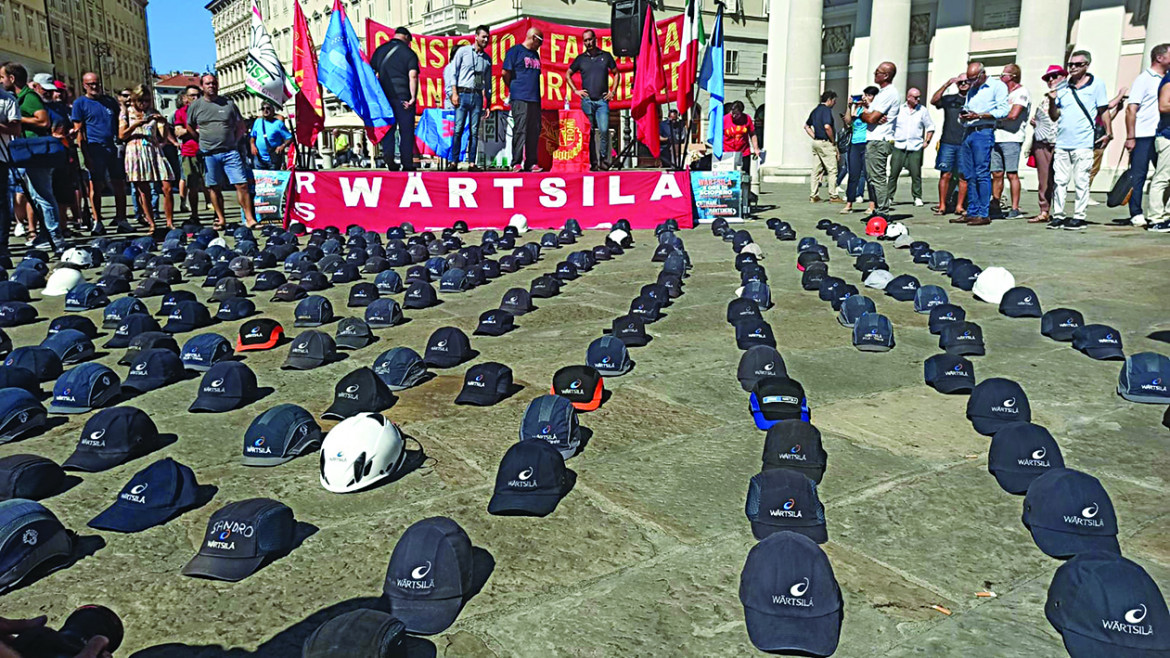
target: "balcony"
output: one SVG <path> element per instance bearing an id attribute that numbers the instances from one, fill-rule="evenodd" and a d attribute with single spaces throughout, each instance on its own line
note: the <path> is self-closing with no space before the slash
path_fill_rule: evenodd
<path id="1" fill-rule="evenodd" d="M 426 33 L 439 35 L 446 34 L 466 34 L 470 29 L 468 21 L 468 10 L 472 0 L 429 0 L 427 10 L 423 16 L 423 28 Z"/>

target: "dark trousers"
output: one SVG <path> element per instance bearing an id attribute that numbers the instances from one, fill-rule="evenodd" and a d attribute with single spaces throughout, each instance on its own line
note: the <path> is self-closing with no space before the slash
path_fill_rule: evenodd
<path id="1" fill-rule="evenodd" d="M 414 108 L 403 108 L 401 102 L 391 100 L 395 121 L 381 140 L 380 144 L 384 160 L 389 170 L 394 171 L 399 170 L 393 161 L 394 141 L 397 134 L 401 166 L 402 171 L 414 171 L 415 123 L 415 115 Z"/>
<path id="2" fill-rule="evenodd" d="M 0 161 L 0 261 L 9 261 L 10 257 L 9 246 L 9 239 L 13 218 L 12 207 L 9 201 L 9 164 L 5 161 Z M 3 262 L 0 266 L 11 268 L 11 262 Z"/>
<path id="3" fill-rule="evenodd" d="M 864 188 L 866 151 L 866 142 L 850 144 L 848 152 L 848 167 L 847 202 L 851 203 L 861 196 Z"/>
<path id="4" fill-rule="evenodd" d="M 1130 167 L 1133 190 L 1129 202 L 1130 217 L 1143 213 L 1142 203 L 1143 199 L 1143 190 L 1152 160 L 1156 166 L 1156 151 L 1154 145 L 1156 137 L 1135 138 L 1135 145 L 1130 155 Z"/>
<path id="5" fill-rule="evenodd" d="M 511 162 L 514 167 L 522 164 L 527 171 L 538 164 L 538 152 L 541 129 L 541 106 L 540 102 L 521 101 L 513 99 L 511 109 L 513 121 L 512 150 Z"/>

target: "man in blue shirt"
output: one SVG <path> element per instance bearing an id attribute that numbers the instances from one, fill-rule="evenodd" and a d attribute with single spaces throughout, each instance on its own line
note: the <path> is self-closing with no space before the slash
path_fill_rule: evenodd
<path id="1" fill-rule="evenodd" d="M 476 161 L 480 120 L 483 111 L 490 108 L 492 93 L 492 62 L 485 50 L 491 38 L 487 25 L 480 25 L 475 30 L 475 40 L 471 46 L 460 48 L 451 60 L 452 86 L 447 92 L 455 109 L 455 123 L 452 141 L 452 170 L 457 168 L 458 156 L 462 151 L 461 140 L 465 126 L 469 126 L 467 157 L 470 171 L 479 171 Z"/>
<path id="2" fill-rule="evenodd" d="M 539 50 L 544 38 L 541 29 L 533 27 L 529 29 L 523 42 L 514 46 L 507 51 L 503 63 L 503 80 L 509 91 L 513 124 L 511 169 L 515 172 L 527 171 L 536 172 L 542 171 L 537 162 L 539 142 L 541 131 L 541 66 Z"/>
<path id="3" fill-rule="evenodd" d="M 1058 123 L 1054 157 L 1054 179 L 1053 216 L 1047 227 L 1052 229 L 1083 230 L 1088 226 L 1085 220 L 1089 197 L 1094 148 L 1104 149 L 1112 139 L 1112 130 L 1108 121 L 1102 121 L 1101 117 L 1108 114 L 1109 99 L 1105 86 L 1087 72 L 1092 57 L 1088 51 L 1078 50 L 1070 55 L 1068 65 L 1068 84 L 1049 91 L 1049 117 Z M 1076 192 L 1074 212 L 1072 219 L 1065 218 L 1065 198 L 1070 181 L 1074 184 Z M 1098 136 L 1098 125 L 1102 134 Z"/>
<path id="4" fill-rule="evenodd" d="M 950 223 L 964 223 L 975 226 L 990 224 L 991 173 L 990 168 L 991 153 L 995 143 L 994 130 L 998 120 L 1008 115 L 1009 108 L 1007 87 L 1001 80 L 988 78 L 982 62 L 971 62 L 967 68 L 966 79 L 970 84 L 965 103 L 959 117 L 966 131 L 959 155 L 959 166 L 968 182 L 967 214 L 950 219 Z"/>
<path id="5" fill-rule="evenodd" d="M 75 100 L 72 107 L 72 121 L 79 138 L 80 145 L 90 177 L 89 197 L 94 219 L 94 231 L 100 231 L 101 221 L 101 196 L 104 187 L 108 184 L 112 187 L 115 201 L 115 222 L 119 232 L 133 232 L 126 220 L 126 200 L 125 171 L 118 157 L 115 142 L 118 118 L 121 108 L 116 100 L 104 93 L 101 79 L 96 73 L 88 72 L 83 75 L 84 96 Z"/>
<path id="6" fill-rule="evenodd" d="M 271 104 L 263 102 L 261 112 L 262 116 L 253 123 L 250 133 L 251 143 L 251 152 L 259 168 L 266 169 L 284 169 L 287 150 L 294 137 L 282 120 L 276 117 L 274 108 Z"/>

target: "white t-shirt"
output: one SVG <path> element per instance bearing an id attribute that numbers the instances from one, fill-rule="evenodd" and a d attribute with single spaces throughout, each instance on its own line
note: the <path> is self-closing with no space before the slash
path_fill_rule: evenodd
<path id="1" fill-rule="evenodd" d="M 1137 77 L 1131 86 L 1127 105 L 1138 105 L 1135 127 L 1135 137 L 1139 138 L 1155 136 L 1160 118 L 1158 106 L 1158 92 L 1162 77 L 1149 69 L 1145 69 Z"/>
<path id="2" fill-rule="evenodd" d="M 887 121 L 877 125 L 869 125 L 867 135 L 867 141 L 892 141 L 894 137 L 895 125 L 901 103 L 901 95 L 899 91 L 894 85 L 890 84 L 883 88 L 870 104 L 868 110 L 878 112 L 884 115 Z"/>
<path id="3" fill-rule="evenodd" d="M 21 114 L 18 102 L 14 95 L 4 90 L 0 89 L 0 122 L 19 122 L 21 119 Z M 8 153 L 6 148 L 0 154 L 0 162 L 8 162 Z M 12 137 L 7 135 L 0 135 L 0 138 L 5 146 L 11 141 Z"/>
<path id="4" fill-rule="evenodd" d="M 1031 99 L 1027 88 L 1021 85 L 1008 94 L 1009 113 L 1012 105 L 1022 105 L 1023 109 L 1016 121 L 1010 121 L 1006 118 L 1000 119 L 994 132 L 994 138 L 996 143 L 1009 142 L 1021 143 L 1025 141 L 1025 125 L 1030 116 L 1031 104 Z"/>

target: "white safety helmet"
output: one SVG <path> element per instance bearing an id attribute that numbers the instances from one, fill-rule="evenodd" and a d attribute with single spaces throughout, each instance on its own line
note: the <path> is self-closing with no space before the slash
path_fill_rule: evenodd
<path id="1" fill-rule="evenodd" d="M 1006 292 L 1016 286 L 1014 276 L 1005 268 L 994 266 L 982 271 L 978 276 L 973 286 L 972 291 L 975 296 L 983 301 L 994 304 L 999 304 Z"/>
<path id="2" fill-rule="evenodd" d="M 403 438 L 396 425 L 380 414 L 362 413 L 340 421 L 324 438 L 320 452 L 320 480 L 323 488 L 335 493 L 347 493 L 367 488 L 393 475 L 402 465 L 406 455 Z"/>
<path id="3" fill-rule="evenodd" d="M 85 281 L 81 272 L 70 267 L 61 267 L 53 272 L 48 279 L 42 294 L 48 296 L 65 296 L 71 289 Z"/>
<path id="4" fill-rule="evenodd" d="M 510 219 L 508 225 L 516 229 L 518 233 L 522 234 L 528 232 L 529 228 L 527 219 L 525 215 L 516 212 Z"/>
<path id="5" fill-rule="evenodd" d="M 224 248 L 228 248 L 228 245 L 225 239 L 221 237 L 217 237 L 208 242 L 208 247 L 219 246 Z"/>
<path id="6" fill-rule="evenodd" d="M 61 259 L 62 263 L 80 268 L 88 268 L 93 266 L 93 259 L 91 253 L 87 250 L 74 247 L 67 250 L 62 254 Z"/>
<path id="7" fill-rule="evenodd" d="M 900 236 L 908 235 L 908 228 L 901 222 L 893 222 L 887 226 L 887 227 L 884 237 L 888 239 L 894 239 Z"/>

